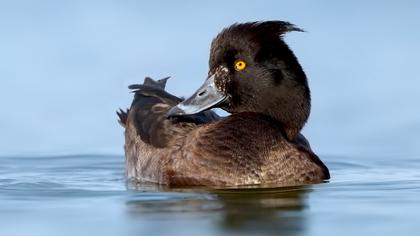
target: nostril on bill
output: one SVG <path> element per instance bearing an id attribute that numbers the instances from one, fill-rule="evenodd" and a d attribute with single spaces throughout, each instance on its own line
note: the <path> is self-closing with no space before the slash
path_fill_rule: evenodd
<path id="1" fill-rule="evenodd" d="M 205 90 L 203 90 L 199 92 L 198 95 L 198 96 L 202 96 L 208 91 Z"/>

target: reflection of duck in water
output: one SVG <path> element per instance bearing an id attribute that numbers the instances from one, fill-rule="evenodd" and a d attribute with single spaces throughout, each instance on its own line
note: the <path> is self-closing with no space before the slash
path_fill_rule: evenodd
<path id="1" fill-rule="evenodd" d="M 302 212 L 306 206 L 305 198 L 310 190 L 304 187 L 297 188 L 263 189 L 259 189 L 243 191 L 224 191 L 218 193 L 218 197 L 224 204 L 224 215 L 221 223 L 225 231 L 229 231 L 249 234 L 254 235 L 259 235 L 258 232 L 270 232 L 274 235 L 282 235 L 282 233 L 301 232 L 305 227 L 305 216 Z"/>
<path id="2" fill-rule="evenodd" d="M 311 191 L 309 187 L 302 186 L 296 187 L 276 188 L 228 189 L 181 189 L 167 188 L 155 185 L 146 186 L 143 184 L 138 185 L 131 185 L 130 189 L 138 191 L 146 191 L 153 195 L 153 191 L 158 191 L 160 197 L 155 199 L 152 197 L 138 195 L 127 202 L 127 213 L 133 217 L 139 217 L 143 220 L 151 219 L 168 220 L 174 220 L 180 224 L 185 220 L 186 224 L 198 226 L 190 220 L 194 219 L 210 228 L 211 229 L 202 229 L 208 232 L 216 231 L 215 235 L 219 235 L 223 232 L 245 233 L 252 235 L 260 235 L 261 232 L 277 235 L 283 233 L 299 232 L 305 229 L 306 225 L 305 218 L 306 214 L 302 211 L 306 208 L 306 196 Z M 181 229 L 177 229 L 177 233 L 186 232 Z M 187 233 L 192 232 L 186 229 Z M 191 230 L 195 230 L 193 226 Z"/>
<path id="3" fill-rule="evenodd" d="M 197 185 L 232 186 L 258 184 L 275 184 L 290 185 L 319 182 L 329 178 L 328 169 L 311 150 L 308 143 L 300 131 L 307 120 L 310 112 L 310 94 L 305 74 L 293 53 L 281 38 L 285 32 L 301 30 L 286 22 L 274 21 L 236 24 L 224 30 L 213 40 L 211 49 L 209 77 L 194 95 L 184 101 L 164 91 L 166 79 L 158 81 L 146 79 L 143 85 L 133 85 L 129 87 L 135 91 L 135 98 L 128 112 L 119 112 L 121 124 L 125 127 L 125 136 L 126 168 L 128 177 L 141 181 L 170 185 Z M 219 107 L 233 114 L 225 118 L 221 118 L 207 109 Z"/>

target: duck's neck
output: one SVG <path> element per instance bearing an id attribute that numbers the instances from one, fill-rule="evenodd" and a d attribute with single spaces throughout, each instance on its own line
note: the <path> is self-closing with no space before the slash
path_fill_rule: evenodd
<path id="1" fill-rule="evenodd" d="M 310 92 L 305 74 L 297 62 L 293 71 L 289 71 L 283 67 L 283 78 L 282 83 L 272 94 L 268 94 L 269 98 L 269 102 L 267 99 L 263 102 L 264 106 L 257 107 L 256 112 L 264 114 L 274 119 L 283 129 L 288 140 L 295 140 L 302 128 L 303 128 L 309 117 L 311 105 Z"/>
<path id="2" fill-rule="evenodd" d="M 290 141 L 295 140 L 301 130 L 309 118 L 311 106 L 311 97 L 306 75 L 297 59 L 291 50 L 284 44 L 286 46 L 282 47 L 283 53 L 279 54 L 279 58 L 280 62 L 276 66 L 281 70 L 282 80 L 281 84 L 275 96 L 273 97 L 275 109 L 268 109 L 268 114 L 276 120 L 282 125 L 287 137 Z"/>
<path id="3" fill-rule="evenodd" d="M 283 130 L 284 134 L 289 141 L 294 141 L 299 134 L 308 119 L 310 112 L 310 100 L 309 89 L 306 91 L 298 91 L 292 98 L 292 95 L 281 97 L 283 96 L 274 97 L 269 101 L 265 100 L 265 107 L 259 106 L 252 106 L 251 110 L 249 106 L 247 109 L 238 109 L 232 113 L 247 112 L 257 113 L 270 118 L 271 121 L 276 123 Z"/>
<path id="4" fill-rule="evenodd" d="M 306 76 L 300 66 L 296 61 L 295 67 L 293 71 L 286 71 L 285 75 L 294 78 L 285 78 L 284 83 L 283 90 L 278 92 L 277 96 L 273 98 L 274 103 L 272 108 L 268 107 L 267 114 L 279 122 L 282 126 L 289 141 L 294 140 L 304 126 L 308 119 L 310 114 L 311 104 L 310 90 L 309 89 Z M 274 107 L 278 109 L 273 109 Z"/>
<path id="5" fill-rule="evenodd" d="M 268 109 L 262 113 L 269 116 L 275 120 L 283 129 L 285 133 L 287 139 L 291 141 L 295 140 L 301 130 L 304 126 L 308 119 L 310 112 L 310 99 L 302 99 L 298 97 L 293 98 L 294 102 L 290 102 L 279 100 L 278 102 L 282 104 L 281 106 L 275 106 L 279 109 Z"/>

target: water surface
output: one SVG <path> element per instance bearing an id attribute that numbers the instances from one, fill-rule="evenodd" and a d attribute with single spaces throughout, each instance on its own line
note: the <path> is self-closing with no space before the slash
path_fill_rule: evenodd
<path id="1" fill-rule="evenodd" d="M 113 235 L 255 235 L 311 235 L 318 234 L 341 235 L 367 234 L 382 235 L 415 235 L 419 229 L 420 210 L 420 161 L 417 157 L 405 158 L 389 157 L 385 158 L 321 156 L 331 170 L 332 178 L 330 182 L 321 184 L 284 188 L 272 186 L 263 188 L 223 189 L 190 188 L 172 189 L 154 185 L 139 185 L 128 183 L 124 178 L 124 158 L 120 156 L 92 155 L 76 155 L 72 156 L 30 157 L 0 157 L 0 235 L 86 235 L 90 234 Z"/>
<path id="2" fill-rule="evenodd" d="M 420 227 L 420 140 L 418 136 L 420 129 L 420 80 L 418 70 L 420 50 L 420 1 L 256 1 L 119 1 L 81 0 L 65 1 L 40 0 L 36 1 L 0 1 L 0 236 L 27 235 L 35 236 L 80 235 L 276 235 L 419 235 Z M 115 110 L 128 107 L 133 95 L 126 90 L 129 84 L 141 83 L 146 75 L 156 79 L 171 76 L 167 86 L 168 91 L 178 96 L 189 96 L 207 76 L 210 42 L 221 29 L 233 23 L 260 20 L 284 20 L 292 22 L 307 32 L 286 34 L 285 40 L 296 55 L 308 76 L 312 97 L 312 113 L 304 131 L 312 146 L 331 170 L 332 179 L 329 183 L 289 188 L 268 187 L 260 189 L 169 189 L 152 185 L 142 186 L 127 184 L 124 178 L 123 131 L 116 121 Z M 56 153 L 101 153 L 121 155 L 83 155 L 63 156 Z"/>

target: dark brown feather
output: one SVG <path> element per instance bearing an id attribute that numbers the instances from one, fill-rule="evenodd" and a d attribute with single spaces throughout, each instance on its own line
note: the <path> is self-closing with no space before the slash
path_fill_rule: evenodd
<path id="1" fill-rule="evenodd" d="M 121 126 L 125 128 L 126 126 L 129 110 L 130 109 L 126 109 L 126 111 L 125 111 L 120 108 L 116 113 L 118 117 L 118 121 Z"/>
<path id="2" fill-rule="evenodd" d="M 155 81 L 150 78 L 146 77 L 143 84 L 130 85 L 129 87 L 135 94 L 128 116 L 132 118 L 131 122 L 133 122 L 136 133 L 142 140 L 144 142 L 158 148 L 162 148 L 166 146 L 173 136 L 183 130 L 177 127 L 193 127 L 199 124 L 206 123 L 220 119 L 213 111 L 206 111 L 195 115 L 174 119 L 167 119 L 166 112 L 173 106 L 182 101 L 181 99 L 168 93 L 164 90 L 166 82 L 169 77 L 165 78 L 161 80 Z M 124 116 L 124 120 L 128 120 Z"/>
<path id="3" fill-rule="evenodd" d="M 165 113 L 171 106 L 179 101 L 165 91 L 143 85 L 135 88 L 136 97 L 130 109 L 126 123 L 125 143 L 127 176 L 142 181 L 176 186 L 195 185 L 233 186 L 239 185 L 262 184 L 276 184 L 291 185 L 301 183 L 319 182 L 330 177 L 325 167 L 306 145 L 307 141 L 303 136 L 293 144 L 285 139 L 281 128 L 266 117 L 255 113 L 239 113 L 220 120 L 213 112 L 207 112 L 186 118 L 174 119 L 167 119 Z"/>

